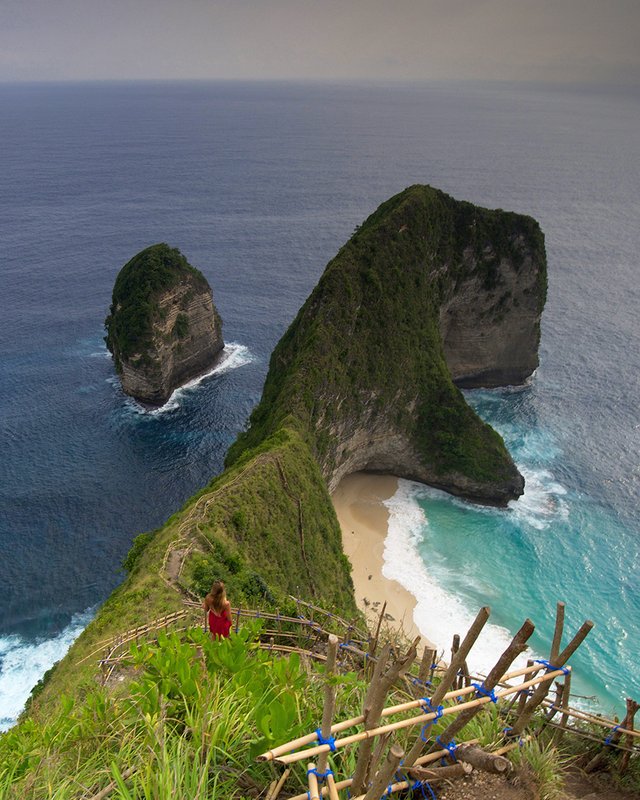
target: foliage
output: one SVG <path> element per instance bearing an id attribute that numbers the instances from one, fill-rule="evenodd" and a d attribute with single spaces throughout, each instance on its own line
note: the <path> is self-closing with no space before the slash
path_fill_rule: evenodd
<path id="1" fill-rule="evenodd" d="M 278 743 L 311 731 L 321 718 L 322 671 L 314 669 L 308 675 L 297 655 L 279 659 L 255 645 L 255 625 L 224 641 L 214 641 L 200 630 L 192 630 L 184 641 L 175 635 L 159 635 L 157 643 L 133 646 L 131 657 L 136 673 L 123 698 L 95 686 L 80 703 L 65 698 L 57 715 L 39 723 L 31 720 L 0 737 L 0 797 L 67 800 L 96 792 L 115 780 L 114 800 L 141 800 L 148 798 L 243 798 L 242 777 L 263 787 L 270 783 L 271 767 L 254 762 L 254 756 Z M 352 674 L 338 679 L 338 708 L 351 715 L 362 702 L 363 686 Z"/>
<path id="2" fill-rule="evenodd" d="M 208 283 L 200 271 L 191 266 L 179 250 L 160 243 L 144 249 L 131 259 L 120 271 L 115 282 L 110 313 L 105 322 L 107 333 L 105 341 L 116 362 L 116 367 L 120 370 L 123 362 L 138 352 L 144 357 L 150 343 L 153 323 L 160 313 L 157 302 L 160 294 L 185 279 L 207 289 Z M 185 314 L 180 314 L 172 330 L 177 339 L 184 337 L 188 331 L 188 320 Z"/>
<path id="3" fill-rule="evenodd" d="M 558 750 L 550 743 L 545 745 L 535 738 L 524 743 L 523 747 L 511 751 L 510 756 L 511 761 L 521 768 L 526 767 L 531 773 L 538 788 L 540 800 L 560 800 L 563 796 L 564 778 L 563 771 L 564 763 Z"/>
<path id="4" fill-rule="evenodd" d="M 272 355 L 262 400 L 251 416 L 251 426 L 230 449 L 225 463 L 229 465 L 282 429 L 295 430 L 308 444 L 327 476 L 339 460 L 344 434 L 356 425 L 372 431 L 382 424 L 406 436 L 424 463 L 446 484 L 453 475 L 487 484 L 513 478 L 517 473 L 500 436 L 476 416 L 450 378 L 439 330 L 439 307 L 469 273 L 478 272 L 487 288 L 499 282 L 498 264 L 507 257 L 519 268 L 529 252 L 544 266 L 544 241 L 537 223 L 531 218 L 500 211 L 490 211 L 457 201 L 428 186 L 413 186 L 386 202 L 360 227 L 332 261 Z M 540 286 L 538 301 L 541 310 L 546 296 L 546 286 Z"/>

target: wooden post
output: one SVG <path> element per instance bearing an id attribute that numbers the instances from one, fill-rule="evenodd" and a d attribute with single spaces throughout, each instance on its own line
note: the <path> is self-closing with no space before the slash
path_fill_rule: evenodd
<path id="1" fill-rule="evenodd" d="M 517 699 L 517 716 L 519 717 L 522 713 L 526 705 L 529 694 L 528 690 L 523 690 L 522 692 L 515 695 L 513 701 L 515 703 Z M 533 660 L 529 659 L 527 661 L 527 667 L 531 667 L 534 663 Z M 528 680 L 532 675 L 524 675 L 523 682 Z"/>
<path id="2" fill-rule="evenodd" d="M 561 702 L 563 711 L 559 725 L 559 728 L 555 731 L 554 738 L 554 743 L 559 744 L 562 739 L 564 731 L 566 728 L 569 717 L 569 714 L 565 712 L 569 705 L 571 684 L 571 672 L 565 676 L 562 695 L 562 700 Z"/>
<path id="3" fill-rule="evenodd" d="M 635 714 L 640 707 L 632 698 L 627 698 L 626 703 L 626 714 L 623 723 L 608 736 L 606 744 L 617 745 L 621 740 L 625 730 L 632 731 L 634 726 L 633 723 Z M 584 773 L 590 773 L 596 771 L 603 763 L 606 759 L 606 750 L 600 750 L 589 762 L 584 769 Z"/>
<path id="4" fill-rule="evenodd" d="M 428 681 L 431 682 L 429 676 L 431 672 L 431 666 L 434 662 L 436 651 L 431 648 L 425 647 L 423 651 L 418 677 L 419 684 L 415 686 L 415 693 L 416 697 L 423 697 L 426 693 L 426 685 Z"/>
<path id="5" fill-rule="evenodd" d="M 634 720 L 635 714 L 640 707 L 637 703 L 630 698 L 627 698 L 627 720 L 628 724 L 624 726 L 629 730 L 634 730 Z M 619 768 L 620 772 L 623 773 L 627 770 L 630 757 L 630 751 L 625 749 L 622 753 Z M 626 743 L 629 748 L 633 748 L 633 737 L 627 734 L 626 739 Z"/>
<path id="6" fill-rule="evenodd" d="M 460 647 L 460 637 L 458 633 L 453 635 L 451 650 L 451 660 L 452 662 Z M 453 683 L 453 688 L 458 689 L 462 687 L 462 675 L 458 673 Z M 460 673 L 462 670 L 462 664 L 461 669 L 457 671 Z"/>
<path id="7" fill-rule="evenodd" d="M 325 677 L 323 714 L 322 718 L 321 733 L 326 740 L 331 734 L 331 730 L 333 715 L 335 704 L 335 696 L 336 692 L 335 685 L 332 680 L 335 670 L 338 645 L 338 637 L 331 633 L 328 638 L 326 670 Z M 327 768 L 328 753 L 320 753 L 318 763 L 318 768 L 321 773 L 325 772 Z"/>
<path id="8" fill-rule="evenodd" d="M 545 697 L 548 691 L 548 686 L 547 682 L 541 682 L 531 696 L 513 726 L 511 735 L 518 736 L 521 734 L 528 723 L 535 710 Z M 586 620 L 571 641 L 563 651 L 559 653 L 555 661 L 557 662 L 551 667 L 563 667 L 592 629 L 594 624 L 591 620 Z"/>
<path id="9" fill-rule="evenodd" d="M 431 783 L 469 775 L 473 772 L 473 767 L 470 763 L 462 762 L 452 765 L 428 769 L 423 767 L 415 766 L 410 768 L 407 772 L 413 778 L 422 782 L 427 782 Z"/>
<path id="10" fill-rule="evenodd" d="M 507 774 L 512 768 L 512 764 L 508 759 L 502 756 L 489 753 L 477 746 L 462 744 L 456 748 L 456 760 L 467 763 L 479 770 L 495 774 Z"/>
<path id="11" fill-rule="evenodd" d="M 526 643 L 534 631 L 536 626 L 527 618 L 521 627 L 482 683 L 485 691 L 489 694 L 493 691 L 515 658 L 526 649 Z M 474 716 L 482 710 L 484 706 L 467 708 L 459 714 L 438 737 L 440 742 L 451 742 L 459 731 L 463 729 Z M 477 692 L 481 697 L 483 693 Z"/>
<path id="12" fill-rule="evenodd" d="M 416 657 L 417 647 L 420 639 L 418 636 L 414 641 L 404 657 L 394 660 L 387 669 L 390 650 L 388 642 L 381 652 L 364 704 L 365 730 L 372 730 L 378 725 L 387 695 L 389 690 L 396 680 L 408 670 Z M 374 743 L 372 739 L 364 739 L 360 745 L 353 779 L 352 794 L 360 794 L 366 787 L 372 767 L 371 758 Z"/>
<path id="13" fill-rule="evenodd" d="M 380 800 L 380 798 L 385 792 L 404 755 L 403 749 L 398 745 L 392 745 L 388 752 L 386 761 L 376 775 L 369 789 L 365 795 L 365 800 Z"/>
<path id="14" fill-rule="evenodd" d="M 374 637 L 370 641 L 368 650 L 369 656 L 374 657 L 376 652 L 378 643 L 381 626 L 384 615 L 386 611 L 387 603 L 388 602 L 384 601 L 379 617 Z"/>
<path id="15" fill-rule="evenodd" d="M 456 677 L 458 670 L 472 648 L 490 615 L 490 608 L 485 606 L 480 609 L 466 636 L 455 655 L 431 698 L 431 703 L 434 708 L 439 705 Z M 415 742 L 405 759 L 405 767 L 412 766 L 426 745 L 419 736 Z"/>
<path id="16" fill-rule="evenodd" d="M 560 601 L 557 603 L 555 628 L 549 657 L 550 663 L 555 665 L 560 649 L 564 625 L 565 609 L 565 604 Z"/>
<path id="17" fill-rule="evenodd" d="M 238 607 L 236 616 L 235 633 L 237 634 L 239 630 L 240 619 L 241 613 L 241 609 L 242 608 Z"/>
<path id="18" fill-rule="evenodd" d="M 556 681 L 555 684 L 556 696 L 545 715 L 546 722 L 552 721 L 554 716 L 560 711 L 562 704 L 562 698 L 564 691 L 564 685 Z"/>

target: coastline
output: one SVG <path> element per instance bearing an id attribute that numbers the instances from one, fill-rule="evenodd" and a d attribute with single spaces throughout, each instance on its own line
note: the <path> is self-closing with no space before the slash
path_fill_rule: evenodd
<path id="1" fill-rule="evenodd" d="M 395 629 L 410 640 L 420 635 L 423 645 L 434 646 L 420 631 L 414 621 L 415 597 L 396 581 L 383 576 L 385 539 L 388 531 L 389 512 L 383 503 L 394 495 L 398 488 L 398 479 L 394 476 L 357 472 L 344 477 L 331 497 L 342 532 L 343 549 L 352 565 L 352 576 L 357 605 L 365 614 L 371 628 L 375 629 L 383 606 L 386 600 L 385 622 L 389 629 Z"/>

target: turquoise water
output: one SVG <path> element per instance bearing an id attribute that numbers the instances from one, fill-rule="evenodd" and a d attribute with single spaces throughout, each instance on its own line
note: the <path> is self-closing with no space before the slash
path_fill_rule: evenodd
<path id="1" fill-rule="evenodd" d="M 441 647 L 449 646 L 453 632 L 464 633 L 473 613 L 483 605 L 490 604 L 492 627 L 483 634 L 486 646 L 475 662 L 480 669 L 491 666 L 499 647 L 529 616 L 537 626 L 529 645 L 537 656 L 548 657 L 558 599 L 566 602 L 565 644 L 586 618 L 594 620 L 595 627 L 571 661 L 574 671 L 573 691 L 595 699 L 603 711 L 619 710 L 626 696 L 639 696 L 640 687 L 635 668 L 640 642 L 636 621 L 640 608 L 637 578 L 639 563 L 637 533 L 623 523 L 615 511 L 584 492 L 572 487 L 559 436 L 531 413 L 533 388 L 515 390 L 477 391 L 466 393 L 471 405 L 502 434 L 526 480 L 525 496 L 505 510 L 474 506 L 420 485 L 403 482 L 393 512 L 396 526 L 411 525 L 411 545 L 423 560 L 428 579 L 419 571 L 420 581 L 407 577 L 403 582 L 421 598 L 415 620 Z M 398 560 L 397 573 L 406 561 L 406 547 L 392 545 L 386 559 Z"/>

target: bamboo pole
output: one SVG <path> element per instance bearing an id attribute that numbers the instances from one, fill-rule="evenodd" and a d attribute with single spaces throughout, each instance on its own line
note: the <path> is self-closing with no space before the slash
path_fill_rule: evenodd
<path id="1" fill-rule="evenodd" d="M 318 781 L 317 776 L 314 771 L 316 768 L 314 763 L 310 762 L 308 765 L 307 773 L 309 790 L 308 795 L 309 800 L 320 800 L 320 795 L 318 789 Z"/>
<path id="2" fill-rule="evenodd" d="M 417 759 L 415 766 L 420 766 L 434 762 L 441 758 L 448 751 L 442 750 L 440 752 L 423 756 Z M 338 791 L 349 788 L 352 783 L 352 779 L 348 778 L 336 783 L 336 788 Z M 308 800 L 307 793 L 305 792 L 287 799 L 290 800 Z M 328 795 L 328 790 L 326 786 L 320 791 L 323 797 Z M 466 744 L 475 744 L 480 741 L 477 739 L 472 739 Z M 507 748 L 502 749 L 506 751 L 518 745 L 508 745 Z M 350 800 L 363 800 L 364 796 L 358 798 L 353 798 Z M 409 788 L 410 784 L 406 782 L 403 788 Z"/>
<path id="3" fill-rule="evenodd" d="M 258 756 L 257 760 L 262 761 L 274 760 L 279 756 L 292 750 L 300 748 L 317 740 L 317 734 L 313 732 L 287 743 L 282 744 Z M 385 708 L 382 713 L 382 717 L 390 716 L 420 707 L 427 707 L 423 697 L 414 701 L 410 701 Z M 365 716 L 361 715 L 335 724 L 331 728 L 331 733 L 338 733 L 364 722 Z M 501 681 L 506 681 L 539 671 L 539 666 L 530 666 L 512 671 L 502 676 Z M 463 696 L 475 692 L 474 687 L 466 687 L 459 692 L 452 690 L 444 695 L 441 699 L 446 701 L 459 695 Z M 520 690 L 521 686 L 515 687 L 504 687 Z M 615 727 L 615 723 L 611 723 L 611 727 Z"/>
<path id="4" fill-rule="evenodd" d="M 549 688 L 544 683 L 540 683 L 526 704 L 513 726 L 511 735 L 516 736 L 520 735 L 528 723 L 535 710 L 545 697 Z M 591 620 L 586 620 L 571 641 L 563 651 L 559 653 L 554 666 L 562 667 L 573 654 L 584 640 L 591 630 L 594 624 Z"/>
<path id="5" fill-rule="evenodd" d="M 387 754 L 387 759 L 376 775 L 369 789 L 365 795 L 365 800 L 379 800 L 388 786 L 391 778 L 397 769 L 404 755 L 404 750 L 397 744 L 391 746 Z"/>
<path id="6" fill-rule="evenodd" d="M 329 773 L 326 779 L 328 793 L 330 800 L 339 800 L 338 792 L 335 780 L 333 774 Z"/>
<path id="7" fill-rule="evenodd" d="M 323 714 L 321 728 L 322 738 L 327 739 L 331 734 L 331 728 L 335 704 L 336 689 L 332 678 L 335 672 L 338 643 L 338 637 L 331 633 L 328 639 L 324 694 Z M 321 753 L 318 761 L 320 773 L 324 773 L 327 767 L 328 753 Z"/>
<path id="8" fill-rule="evenodd" d="M 340 749 L 354 743 L 373 738 L 389 731 L 399 730 L 421 724 L 437 717 L 436 712 L 413 717 L 336 740 L 335 745 L 336 749 Z M 497 699 L 508 696 L 524 688 L 542 683 L 546 683 L 562 674 L 562 670 L 556 670 L 537 677 L 530 681 L 515 687 L 505 688 L 494 693 Z M 287 764 L 294 763 L 308 757 L 312 757 L 329 750 L 329 745 L 319 745 L 300 752 L 296 752 L 280 756 L 275 759 L 280 763 Z M 490 697 L 482 697 L 473 700 L 443 709 L 442 716 L 459 713 L 467 709 L 491 702 Z M 405 758 L 406 767 L 411 766 Z"/>

